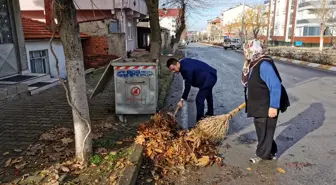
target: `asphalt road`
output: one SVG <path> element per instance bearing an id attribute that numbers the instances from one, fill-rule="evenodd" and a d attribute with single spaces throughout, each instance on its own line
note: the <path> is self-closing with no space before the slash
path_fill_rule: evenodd
<path id="1" fill-rule="evenodd" d="M 219 178 L 225 175 L 220 168 L 210 167 L 197 172 L 197 179 L 192 175 L 177 184 L 188 184 L 192 183 L 203 184 L 257 184 L 314 185 L 318 184 L 329 185 L 336 184 L 336 92 L 336 74 L 309 68 L 284 63 L 275 61 L 291 100 L 291 105 L 286 113 L 281 114 L 277 126 L 275 137 L 279 150 L 280 157 L 277 161 L 262 163 L 257 165 L 249 164 L 248 159 L 254 156 L 256 144 L 256 136 L 253 123 L 251 119 L 246 118 L 246 114 L 242 110 L 231 122 L 229 132 L 225 141 L 218 149 L 225 158 L 225 163 L 238 168 L 240 173 L 226 180 Z M 215 115 L 224 114 L 235 108 L 244 101 L 244 92 L 240 81 L 243 62 L 243 55 L 234 51 L 230 50 L 197 44 L 190 44 L 186 50 L 187 57 L 199 59 L 209 64 L 218 70 L 218 80 L 214 90 Z M 184 127 L 195 124 L 196 110 L 194 101 L 198 89 L 192 89 L 187 102 L 178 116 L 180 124 Z M 180 98 L 183 87 L 183 81 L 180 75 L 175 74 L 174 81 L 167 101 L 171 109 Z M 285 173 L 280 173 L 276 170 L 280 167 L 285 170 Z"/>

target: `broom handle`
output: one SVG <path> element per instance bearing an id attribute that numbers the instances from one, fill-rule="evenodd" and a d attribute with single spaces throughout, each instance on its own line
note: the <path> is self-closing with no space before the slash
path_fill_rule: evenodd
<path id="1" fill-rule="evenodd" d="M 175 117 L 178 112 L 179 111 L 181 107 L 177 106 L 177 107 L 173 115 Z"/>
<path id="2" fill-rule="evenodd" d="M 239 112 L 246 107 L 246 103 L 245 102 L 243 103 L 240 105 L 238 105 L 240 106 L 230 112 L 229 115 L 232 117 L 238 113 Z"/>

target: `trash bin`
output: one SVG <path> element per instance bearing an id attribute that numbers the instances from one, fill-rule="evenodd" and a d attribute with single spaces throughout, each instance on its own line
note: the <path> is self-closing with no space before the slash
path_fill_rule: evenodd
<path id="1" fill-rule="evenodd" d="M 130 62 L 120 58 L 110 62 L 110 63 L 106 68 L 91 97 L 91 98 L 104 91 L 104 90 L 111 80 L 114 79 L 115 97 L 115 112 L 118 116 L 120 121 L 127 122 L 123 115 L 138 114 L 155 114 L 157 110 L 158 92 L 158 80 L 157 63 L 149 62 Z"/>

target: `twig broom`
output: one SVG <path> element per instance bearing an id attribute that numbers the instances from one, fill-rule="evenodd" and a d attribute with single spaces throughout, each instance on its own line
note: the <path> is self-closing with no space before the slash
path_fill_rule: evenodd
<path id="1" fill-rule="evenodd" d="M 191 129 L 191 134 L 196 136 L 200 138 L 202 140 L 208 140 L 214 143 L 216 143 L 222 140 L 225 136 L 228 130 L 229 126 L 229 122 L 232 118 L 235 115 L 246 106 L 246 103 L 242 103 L 241 105 L 227 114 L 223 115 L 214 116 L 206 118 L 198 122 L 196 126 L 192 131 Z"/>

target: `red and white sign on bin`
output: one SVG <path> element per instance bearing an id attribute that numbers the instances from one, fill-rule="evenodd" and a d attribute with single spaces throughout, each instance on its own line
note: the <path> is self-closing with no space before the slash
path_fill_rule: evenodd
<path id="1" fill-rule="evenodd" d="M 131 93 L 133 96 L 137 96 L 141 94 L 141 90 L 140 87 L 136 86 L 131 89 Z"/>

